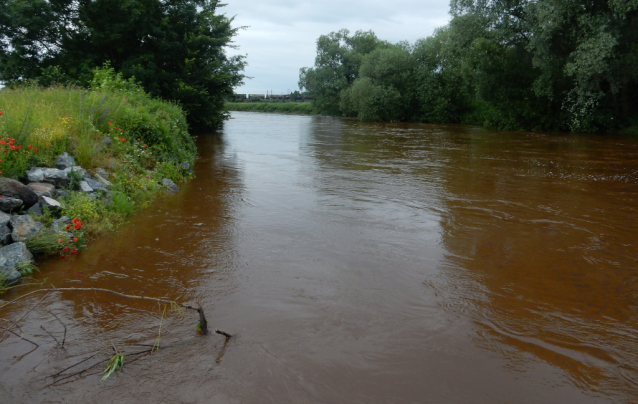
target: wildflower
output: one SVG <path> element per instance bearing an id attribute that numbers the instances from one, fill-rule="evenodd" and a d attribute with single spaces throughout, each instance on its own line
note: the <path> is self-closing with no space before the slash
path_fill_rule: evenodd
<path id="1" fill-rule="evenodd" d="M 137 141 L 141 141 L 141 138 L 138 138 Z"/>
<path id="2" fill-rule="evenodd" d="M 124 129 L 120 128 L 121 131 L 124 131 L 122 130 Z"/>
<path id="3" fill-rule="evenodd" d="M 28 145 L 28 148 L 31 149 L 32 149 L 32 145 Z"/>
<path id="4" fill-rule="evenodd" d="M 142 147 L 145 149 L 148 147 L 145 145 Z"/>
<path id="5" fill-rule="evenodd" d="M 66 255 L 62 254 L 61 253 L 60 258 L 65 258 L 65 256 Z"/>
<path id="6" fill-rule="evenodd" d="M 82 224 L 83 223 L 79 222 L 77 223 L 73 226 L 75 230 L 79 230 L 81 228 Z"/>
<path id="7" fill-rule="evenodd" d="M 71 250 L 70 253 L 71 254 L 73 255 L 78 253 L 79 252 L 76 248 L 75 250 Z"/>
<path id="8" fill-rule="evenodd" d="M 0 159 L 0 163 L 3 163 L 5 161 L 1 160 Z"/>
<path id="9" fill-rule="evenodd" d="M 6 149 L 2 151 L 5 153 L 8 151 Z"/>
<path id="10" fill-rule="evenodd" d="M 63 249 L 63 251 L 68 251 L 69 249 L 68 245 L 67 247 L 66 245 Z"/>
<path id="11" fill-rule="evenodd" d="M 37 148 L 33 150 L 36 152 L 40 152 L 39 151 Z"/>
<path id="12" fill-rule="evenodd" d="M 74 243 L 77 243 L 78 242 L 78 238 L 76 237 L 74 237 L 73 240 Z"/>
<path id="13" fill-rule="evenodd" d="M 66 227 L 66 231 L 69 231 L 70 229 L 70 225 L 67 225 Z"/>
<path id="14" fill-rule="evenodd" d="M 3 115 L 3 112 L 0 112 L 0 115 Z"/>
<path id="15" fill-rule="evenodd" d="M 111 126 L 113 124 L 110 122 L 108 122 L 108 125 Z"/>
<path id="16" fill-rule="evenodd" d="M 62 238 L 58 239 L 58 243 L 62 243 L 64 241 L 61 239 Z"/>

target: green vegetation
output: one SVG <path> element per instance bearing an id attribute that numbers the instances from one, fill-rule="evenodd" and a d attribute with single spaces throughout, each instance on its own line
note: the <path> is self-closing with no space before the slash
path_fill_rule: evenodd
<path id="1" fill-rule="evenodd" d="M 162 101 L 148 95 L 132 80 L 125 80 L 110 67 L 95 70 L 90 90 L 63 86 L 44 88 L 29 85 L 0 90 L 0 139 L 0 150 L 5 147 L 0 164 L 1 175 L 20 179 L 29 166 L 55 166 L 55 158 L 65 150 L 76 158 L 77 164 L 90 171 L 100 167 L 110 171 L 111 197 L 96 198 L 76 191 L 81 176 L 71 174 L 67 187 L 71 192 L 61 200 L 63 209 L 55 214 L 46 210 L 37 219 L 47 225 L 62 215 L 82 221 L 84 237 L 91 238 L 114 229 L 128 216 L 152 201 L 161 189 L 158 183 L 163 177 L 179 182 L 190 174 L 180 166 L 185 161 L 192 164 L 196 155 L 194 140 L 187 132 L 188 124 L 183 110 L 176 104 Z M 48 255 L 61 252 L 57 235 L 44 232 L 27 242 L 28 248 L 37 255 Z"/>
<path id="2" fill-rule="evenodd" d="M 294 102 L 228 102 L 226 105 L 227 109 L 231 111 L 241 111 L 264 112 L 290 113 L 299 114 L 314 114 L 315 110 L 312 103 L 308 102 L 302 102 L 298 103 Z"/>
<path id="3" fill-rule="evenodd" d="M 547 0 L 496 0 L 488 2 L 480 0 L 451 0 L 452 21 L 429 37 L 412 44 L 405 42 L 394 44 L 378 39 L 373 32 L 358 31 L 353 36 L 346 30 L 323 35 L 317 41 L 317 55 L 314 67 L 300 69 L 299 86 L 314 97 L 315 108 L 324 113 L 354 116 L 366 121 L 412 121 L 442 123 L 467 123 L 508 130 L 522 129 L 585 132 L 620 132 L 629 134 L 638 132 L 638 21 L 638 2 L 634 0 L 577 1 Z"/>
<path id="4" fill-rule="evenodd" d="M 241 83 L 244 77 L 241 73 L 245 64 L 243 56 L 226 57 L 225 52 L 239 29 L 230 27 L 233 19 L 217 12 L 222 5 L 215 0 L 176 0 L 169 2 L 158 0 L 111 0 L 73 1 L 69 0 L 39 1 L 4 0 L 0 17 L 0 80 L 10 85 L 35 79 L 40 85 L 71 84 L 86 87 L 95 79 L 93 70 L 107 63 L 125 78 L 135 77 L 146 92 L 153 96 L 178 102 L 187 113 L 189 125 L 194 128 L 203 129 L 218 126 L 227 116 L 223 103 L 225 96 L 232 94 L 233 87 Z M 82 112 L 87 113 L 95 106 L 94 114 L 99 118 L 104 109 L 99 107 L 102 96 L 112 97 L 111 91 L 89 94 L 94 98 L 84 100 Z M 139 120 L 137 127 L 140 131 L 145 123 L 154 124 L 145 114 L 132 116 Z M 146 101 L 150 104 L 159 102 L 149 97 Z M 149 127 L 147 134 L 153 133 L 155 129 Z M 79 105 L 75 99 L 74 106 Z"/>

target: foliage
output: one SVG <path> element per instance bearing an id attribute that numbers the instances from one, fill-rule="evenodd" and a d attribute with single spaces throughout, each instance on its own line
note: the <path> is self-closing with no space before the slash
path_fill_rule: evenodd
<path id="1" fill-rule="evenodd" d="M 107 373 L 101 378 L 102 382 L 112 375 L 115 371 L 119 370 L 123 367 L 125 355 L 119 352 L 109 359 L 107 366 L 103 372 L 103 373 Z"/>
<path id="2" fill-rule="evenodd" d="M 286 113 L 303 114 L 309 114 L 307 115 L 316 114 L 312 103 L 308 102 L 302 102 L 298 103 L 294 102 L 273 103 L 259 102 L 252 103 L 246 102 L 240 103 L 226 103 L 226 108 L 231 111 L 243 111 L 266 112 Z"/>
<path id="3" fill-rule="evenodd" d="M 231 26 L 233 19 L 217 12 L 222 5 L 216 0 L 176 0 L 169 2 L 158 0 L 139 1 L 85 0 L 74 1 L 66 0 L 39 1 L 3 0 L 0 16 L 0 80 L 12 84 L 35 78 L 42 85 L 75 83 L 84 86 L 95 83 L 92 70 L 109 62 L 111 67 L 122 74 L 124 85 L 140 83 L 144 90 L 155 96 L 176 101 L 187 111 L 190 126 L 202 128 L 217 126 L 226 116 L 222 101 L 243 80 L 244 56 L 227 57 L 225 53 L 239 29 Z"/>
<path id="4" fill-rule="evenodd" d="M 125 216 L 129 216 L 133 214 L 135 210 L 135 203 L 131 201 L 129 197 L 125 194 L 117 191 L 112 193 L 113 203 L 112 209 L 117 213 L 121 214 Z"/>
<path id="5" fill-rule="evenodd" d="M 324 111 L 357 116 L 362 120 L 408 120 L 430 122 L 458 122 L 476 124 L 501 129 L 568 130 L 575 132 L 632 132 L 628 128 L 636 126 L 638 121 L 638 7 L 637 0 L 572 1 L 550 0 L 453 0 L 451 4 L 452 21 L 429 37 L 412 44 L 401 43 L 393 45 L 378 40 L 371 31 L 368 35 L 370 47 L 358 49 L 350 45 L 351 38 L 345 30 L 320 37 L 317 43 L 317 56 L 314 67 L 301 69 L 299 85 L 315 97 L 315 107 Z M 341 102 L 334 108 L 337 96 Z"/>

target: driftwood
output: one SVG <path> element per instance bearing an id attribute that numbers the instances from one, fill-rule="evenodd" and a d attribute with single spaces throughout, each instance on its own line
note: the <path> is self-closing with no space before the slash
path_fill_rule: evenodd
<path id="1" fill-rule="evenodd" d="M 176 305 L 182 308 L 197 311 L 200 319 L 200 326 L 201 330 L 204 335 L 208 335 L 207 323 L 204 311 L 200 304 L 198 302 L 198 307 L 195 307 L 174 301 L 158 298 L 125 294 L 108 289 L 98 288 L 50 288 L 46 289 L 39 289 L 28 293 L 6 303 L 0 307 L 1 309 L 23 298 L 36 293 L 46 292 L 47 294 L 52 292 L 75 291 L 88 291 L 108 293 L 116 295 L 121 297 L 162 303 Z M 46 296 L 35 305 L 35 306 L 21 317 L 22 318 L 37 306 Z M 231 335 L 220 331 L 219 333 L 229 338 Z M 4 339 L 4 335 L 0 340 Z"/>

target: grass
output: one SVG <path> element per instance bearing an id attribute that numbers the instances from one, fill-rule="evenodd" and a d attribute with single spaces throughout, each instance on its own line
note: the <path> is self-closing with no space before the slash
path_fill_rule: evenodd
<path id="1" fill-rule="evenodd" d="M 233 103 L 229 102 L 225 104 L 228 110 L 233 111 L 269 112 L 297 114 L 306 114 L 311 115 L 316 113 L 311 102 L 303 102 L 299 103 L 293 102 L 247 102 Z"/>

